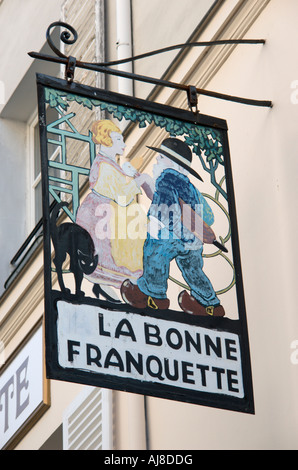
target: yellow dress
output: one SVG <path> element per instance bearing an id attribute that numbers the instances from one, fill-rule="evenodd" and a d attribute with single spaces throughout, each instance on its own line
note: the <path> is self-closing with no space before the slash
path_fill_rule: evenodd
<path id="1" fill-rule="evenodd" d="M 78 211 L 76 222 L 87 230 L 93 238 L 96 252 L 99 258 L 98 265 L 93 274 L 87 277 L 90 281 L 120 287 L 123 281 L 128 278 L 136 281 L 143 273 L 143 247 L 147 232 L 147 216 L 140 206 L 136 201 L 136 195 L 142 193 L 134 179 L 125 175 L 121 168 L 117 163 L 102 155 L 98 155 L 94 161 L 90 173 L 90 186 L 92 190 L 80 207 Z"/>

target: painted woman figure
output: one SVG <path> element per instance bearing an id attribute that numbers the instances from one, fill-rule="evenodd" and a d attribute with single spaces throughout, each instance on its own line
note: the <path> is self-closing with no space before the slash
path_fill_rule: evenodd
<path id="1" fill-rule="evenodd" d="M 128 277 L 133 283 L 142 275 L 143 269 L 142 261 L 143 255 L 143 245 L 146 238 L 146 214 L 142 212 L 136 201 L 136 195 L 141 193 L 141 186 L 145 189 L 149 188 L 151 181 L 149 175 L 139 174 L 131 165 L 125 172 L 116 161 L 116 155 L 123 155 L 125 144 L 120 130 L 111 120 L 99 120 L 92 125 L 93 141 L 101 146 L 90 170 L 89 181 L 91 191 L 78 209 L 76 223 L 84 228 L 90 233 L 95 245 L 95 251 L 98 256 L 98 266 L 91 276 L 84 276 L 91 282 L 120 288 L 123 281 Z M 144 228 L 140 227 L 140 233 L 128 233 L 129 222 L 136 217 L 143 220 Z"/>

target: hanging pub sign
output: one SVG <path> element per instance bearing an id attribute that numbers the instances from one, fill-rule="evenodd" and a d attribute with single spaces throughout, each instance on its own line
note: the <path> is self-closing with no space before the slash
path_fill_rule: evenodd
<path id="1" fill-rule="evenodd" d="M 249 347 L 239 249 L 232 176 L 226 122 L 219 119 L 44 76 L 37 75 L 41 148 L 44 231 L 45 306 L 46 365 L 48 378 L 68 381 L 254 414 Z"/>

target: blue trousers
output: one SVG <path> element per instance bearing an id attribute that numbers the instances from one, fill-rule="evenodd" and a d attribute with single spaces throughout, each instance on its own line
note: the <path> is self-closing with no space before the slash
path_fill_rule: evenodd
<path id="1" fill-rule="evenodd" d="M 167 283 L 169 276 L 170 263 L 174 258 L 182 274 L 184 279 L 191 290 L 191 295 L 205 307 L 219 305 L 219 301 L 209 279 L 202 270 L 203 266 L 203 260 L 202 255 L 203 247 L 196 249 L 188 249 L 187 244 L 179 239 L 156 239 L 148 237 L 144 245 L 143 264 L 143 274 L 138 280 L 138 286 L 143 293 L 157 299 L 165 299 L 167 296 Z"/>

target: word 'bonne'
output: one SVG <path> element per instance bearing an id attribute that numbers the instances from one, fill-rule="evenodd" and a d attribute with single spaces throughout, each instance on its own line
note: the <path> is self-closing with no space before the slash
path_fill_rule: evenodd
<path id="1" fill-rule="evenodd" d="M 178 350 L 182 349 L 192 354 L 197 353 L 200 355 L 213 356 L 233 361 L 237 361 L 237 346 L 234 339 L 227 338 L 223 339 L 218 335 L 214 340 L 207 334 L 200 335 L 197 331 L 193 337 L 187 329 L 182 334 L 178 329 L 171 327 L 162 335 L 160 328 L 156 324 L 151 324 L 144 322 L 144 336 L 145 344 L 151 346 L 160 347 L 166 345 L 171 349 Z M 137 342 L 137 337 L 133 327 L 130 321 L 126 319 L 121 319 L 113 331 L 107 330 L 104 324 L 104 316 L 99 313 L 98 315 L 99 325 L 99 336 L 113 337 L 116 339 L 121 339 L 121 337 L 129 338 L 133 342 Z"/>

